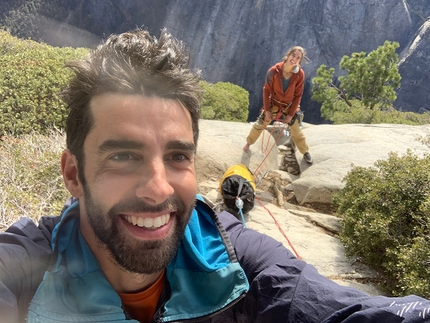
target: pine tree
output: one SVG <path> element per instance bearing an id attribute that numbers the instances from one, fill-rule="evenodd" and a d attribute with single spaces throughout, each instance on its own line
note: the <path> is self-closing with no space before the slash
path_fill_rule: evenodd
<path id="1" fill-rule="evenodd" d="M 400 83 L 401 77 L 398 70 L 398 56 L 395 50 L 399 47 L 399 43 L 386 41 L 384 44 L 368 54 L 361 52 L 352 53 L 350 57 L 346 55 L 342 58 L 339 65 L 342 70 L 346 71 L 346 75 L 340 76 L 336 81 L 333 76 L 335 68 L 328 68 L 324 64 L 319 67 L 317 71 L 317 76 L 312 79 L 313 89 L 312 99 L 318 102 L 322 103 L 321 114 L 324 118 L 333 121 L 340 118 L 345 120 L 344 114 L 350 112 L 357 113 L 357 109 L 366 110 L 364 115 L 369 116 L 370 122 L 376 111 L 389 109 L 397 97 L 395 90 L 400 87 Z"/>
<path id="2" fill-rule="evenodd" d="M 373 110 L 376 105 L 383 107 L 391 105 L 396 98 L 395 88 L 399 88 L 401 77 L 398 70 L 398 56 L 395 51 L 399 47 L 399 43 L 386 41 L 383 45 L 371 52 L 366 56 L 366 52 L 354 53 L 349 57 L 345 55 L 341 60 L 340 65 L 341 69 L 347 71 L 347 76 L 340 76 L 339 80 L 346 92 L 352 96 L 358 98 L 367 107 Z"/>

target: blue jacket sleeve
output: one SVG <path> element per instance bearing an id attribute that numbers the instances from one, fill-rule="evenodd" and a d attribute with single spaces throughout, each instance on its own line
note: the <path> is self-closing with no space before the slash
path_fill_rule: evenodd
<path id="1" fill-rule="evenodd" d="M 339 285 L 318 273 L 314 266 L 298 259 L 286 248 L 279 242 L 265 235 L 244 227 L 235 217 L 225 212 L 220 215 L 221 221 L 225 227 L 236 252 L 239 261 L 246 273 L 250 284 L 250 289 L 241 305 L 240 316 L 245 316 L 249 322 L 336 323 L 388 322 L 393 323 L 400 322 L 407 323 L 430 322 L 430 301 L 413 295 L 401 298 L 377 297 L 372 297 L 356 289 Z"/>
<path id="2" fill-rule="evenodd" d="M 15 323 L 16 322 L 24 322 L 28 306 L 49 264 L 51 256 L 51 248 L 50 244 L 51 232 L 56 220 L 53 218 L 45 218 L 41 220 L 38 227 L 30 218 L 22 218 L 4 232 L 0 234 L 0 306 L 1 320 L 5 322 Z"/>

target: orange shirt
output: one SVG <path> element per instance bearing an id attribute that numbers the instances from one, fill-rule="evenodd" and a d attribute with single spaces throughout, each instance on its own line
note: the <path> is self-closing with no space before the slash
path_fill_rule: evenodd
<path id="1" fill-rule="evenodd" d="M 147 289 L 141 292 L 137 293 L 119 293 L 123 303 L 124 309 L 135 319 L 142 323 L 151 323 L 156 310 L 159 299 L 162 291 L 165 273 L 165 270 L 163 272 L 154 284 Z"/>

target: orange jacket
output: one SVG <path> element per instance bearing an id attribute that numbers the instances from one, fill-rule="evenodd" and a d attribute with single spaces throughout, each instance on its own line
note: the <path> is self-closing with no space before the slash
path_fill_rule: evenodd
<path id="1" fill-rule="evenodd" d="M 293 117 L 299 108 L 301 99 L 303 94 L 305 74 L 301 67 L 298 73 L 293 73 L 286 91 L 284 93 L 282 82 L 283 74 L 282 69 L 285 62 L 279 62 L 269 69 L 266 75 L 266 80 L 263 89 L 263 102 L 264 104 L 263 109 L 266 111 L 270 111 L 271 106 L 274 105 L 283 109 L 285 106 L 278 104 L 275 100 L 279 101 L 287 105 L 291 103 L 288 114 Z"/>

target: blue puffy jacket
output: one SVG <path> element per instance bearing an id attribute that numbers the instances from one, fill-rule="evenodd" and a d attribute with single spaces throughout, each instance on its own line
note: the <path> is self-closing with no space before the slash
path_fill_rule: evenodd
<path id="1" fill-rule="evenodd" d="M 325 323 L 344 322 L 430 322 L 430 301 L 414 296 L 401 298 L 371 297 L 355 289 L 340 286 L 317 273 L 314 267 L 296 258 L 282 244 L 267 236 L 246 228 L 233 216 L 227 213 L 216 214 L 204 203 L 199 198 L 176 256 L 166 269 L 166 280 L 154 322 L 311 322 Z M 0 317 L 2 322 L 24 322 L 28 315 L 28 322 L 134 322 L 122 309 L 121 300 L 106 280 L 79 230 L 79 214 L 77 202 L 67 209 L 61 217 L 43 217 L 37 226 L 29 219 L 21 219 L 0 236 Z"/>

